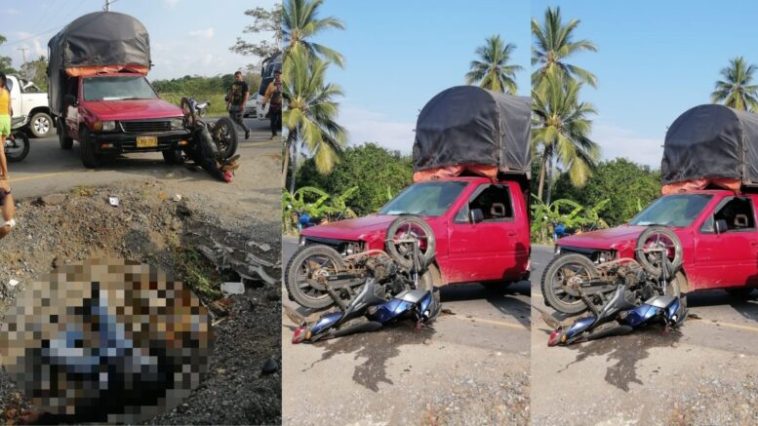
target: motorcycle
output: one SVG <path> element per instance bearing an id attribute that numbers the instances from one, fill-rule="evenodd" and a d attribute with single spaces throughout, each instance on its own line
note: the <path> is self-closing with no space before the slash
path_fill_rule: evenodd
<path id="1" fill-rule="evenodd" d="M 687 316 L 687 310 L 680 293 L 670 294 L 671 284 L 682 262 L 675 257 L 673 263 L 669 255 L 669 248 L 664 245 L 643 245 L 635 254 L 639 264 L 633 259 L 626 259 L 627 266 L 616 270 L 606 278 L 616 281 L 615 289 L 607 301 L 599 309 L 585 292 L 586 284 L 583 279 L 573 279 L 569 284 L 592 313 L 569 324 L 562 324 L 553 317 L 542 312 L 543 319 L 553 328 L 548 340 L 548 346 L 567 345 L 613 335 L 626 334 L 652 323 L 662 323 L 667 327 L 677 328 Z M 638 241 L 648 241 L 651 236 L 656 240 L 668 239 L 681 249 L 681 243 L 673 232 L 665 228 L 654 227 L 643 232 Z M 651 289 L 658 294 L 650 294 Z"/>
<path id="2" fill-rule="evenodd" d="M 10 162 L 19 162 L 25 159 L 30 150 L 30 144 L 28 134 L 22 129 L 26 119 L 25 115 L 20 117 L 13 117 L 11 123 L 11 135 L 6 138 L 4 149 L 7 161 Z"/>
<path id="3" fill-rule="evenodd" d="M 200 103 L 196 102 L 196 112 L 199 118 L 200 117 L 205 117 L 210 106 L 210 102 L 209 101 L 205 101 L 204 102 L 200 102 Z M 196 101 L 192 98 L 189 98 L 193 101 Z"/>
<path id="4" fill-rule="evenodd" d="M 310 323 L 295 311 L 285 306 L 285 311 L 290 318 L 299 325 L 292 336 L 292 343 L 313 342 L 325 339 L 340 337 L 359 332 L 376 331 L 389 324 L 395 323 L 403 319 L 413 319 L 418 329 L 435 318 L 440 311 L 439 290 L 418 288 L 418 276 L 423 273 L 426 265 L 420 253 L 418 240 L 413 240 L 413 261 L 410 270 L 404 271 L 405 267 L 388 255 L 377 256 L 369 268 L 370 276 L 366 279 L 359 292 L 346 305 L 334 290 L 328 292 L 340 310 L 322 315 L 318 320 Z M 414 277 L 413 288 L 408 288 L 392 296 L 392 284 L 405 279 L 409 275 Z"/>
<path id="5" fill-rule="evenodd" d="M 365 250 L 358 244 L 348 244 L 338 247 L 341 251 L 326 245 L 318 244 L 304 245 L 294 254 L 286 269 L 285 284 L 292 300 L 307 308 L 314 309 L 323 309 L 335 304 L 335 297 L 344 302 L 353 299 L 378 263 L 382 264 L 387 255 L 400 267 L 392 281 L 381 281 L 385 285 L 390 286 L 393 295 L 408 289 L 417 288 L 417 284 L 426 288 L 432 288 L 431 274 L 419 274 L 418 278 L 413 276 L 414 250 L 418 250 L 421 264 L 429 265 L 434 255 L 435 239 L 432 229 L 422 218 L 411 215 L 403 215 L 394 220 L 388 228 L 385 244 L 385 250 Z"/>
<path id="6" fill-rule="evenodd" d="M 663 250 L 675 269 L 681 264 L 683 254 L 681 244 L 673 231 L 665 227 L 655 226 L 644 230 L 637 240 L 634 259 L 630 258 L 613 259 L 614 254 L 609 252 L 599 252 L 593 259 L 584 254 L 574 253 L 563 253 L 553 259 L 545 268 L 541 282 L 541 289 L 547 306 L 566 314 L 577 314 L 588 309 L 587 304 L 581 297 L 585 297 L 598 309 L 608 301 L 615 291 L 618 278 L 635 273 L 641 268 L 649 272 L 652 277 L 660 274 L 660 267 L 654 265 L 657 259 L 657 249 Z M 668 281 L 665 288 L 661 288 L 656 280 L 648 280 L 637 283 L 636 291 L 648 298 L 656 294 L 669 294 L 678 296 L 683 275 L 675 274 L 672 280 Z M 577 286 L 572 284 L 581 281 L 582 296 L 578 293 Z"/>

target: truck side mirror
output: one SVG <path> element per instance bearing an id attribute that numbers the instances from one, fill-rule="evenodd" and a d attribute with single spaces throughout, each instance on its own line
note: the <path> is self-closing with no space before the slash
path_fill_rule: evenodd
<path id="1" fill-rule="evenodd" d="M 76 98 L 75 96 L 70 94 L 67 94 L 63 96 L 64 105 L 69 106 L 75 106 L 76 104 Z"/>
<path id="2" fill-rule="evenodd" d="M 482 222 L 484 220 L 484 216 L 482 210 L 478 208 L 473 208 L 475 209 L 471 209 L 469 213 L 469 217 L 470 223 L 475 224 Z"/>
<path id="3" fill-rule="evenodd" d="M 715 221 L 715 230 L 716 234 L 720 234 L 726 232 L 728 228 L 727 221 L 723 219 L 719 219 Z"/>

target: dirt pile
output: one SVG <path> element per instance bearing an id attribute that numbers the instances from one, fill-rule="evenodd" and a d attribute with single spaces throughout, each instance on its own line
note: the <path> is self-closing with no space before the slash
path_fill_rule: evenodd
<path id="1" fill-rule="evenodd" d="M 114 257 L 155 265 L 172 277 L 192 287 L 214 314 L 214 334 L 216 339 L 210 361 L 208 378 L 176 409 L 162 414 L 149 422 L 178 424 L 203 423 L 227 424 L 242 423 L 252 424 L 280 422 L 281 379 L 278 367 L 281 361 L 279 326 L 281 307 L 278 281 L 281 273 L 279 262 L 280 242 L 277 228 L 235 211 L 211 211 L 207 206 L 214 205 L 200 195 L 184 196 L 172 193 L 155 180 L 135 184 L 122 184 L 104 187 L 78 187 L 68 193 L 18 201 L 17 228 L 0 243 L 0 322 L 5 308 L 25 285 L 58 265 L 73 263 L 94 257 Z M 0 422 L 13 423 L 29 406 L 0 369 Z M 219 287 L 224 282 L 243 282 L 244 293 L 225 297 Z"/>

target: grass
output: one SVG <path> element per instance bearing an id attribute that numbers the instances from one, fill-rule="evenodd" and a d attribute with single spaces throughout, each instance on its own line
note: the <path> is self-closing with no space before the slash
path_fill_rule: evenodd
<path id="1" fill-rule="evenodd" d="M 95 191 L 94 187 L 89 186 L 85 185 L 78 185 L 71 189 L 71 193 L 79 197 L 91 197 L 95 192 Z"/>
<path id="2" fill-rule="evenodd" d="M 182 97 L 194 97 L 196 101 L 201 102 L 206 101 L 210 101 L 210 105 L 208 110 L 208 114 L 215 115 L 224 115 L 226 112 L 226 104 L 223 93 L 193 93 L 195 94 L 181 93 L 166 92 L 160 93 L 160 97 L 168 102 L 172 103 L 179 106 Z"/>

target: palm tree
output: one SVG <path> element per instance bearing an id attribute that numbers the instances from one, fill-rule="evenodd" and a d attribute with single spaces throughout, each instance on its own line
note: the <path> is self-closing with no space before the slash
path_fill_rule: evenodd
<path id="1" fill-rule="evenodd" d="M 559 162 L 569 174 L 570 181 L 576 186 L 583 186 L 591 173 L 591 169 L 599 158 L 600 151 L 598 145 L 588 138 L 592 123 L 586 116 L 597 113 L 591 103 L 579 102 L 578 97 L 582 84 L 572 79 L 558 75 L 546 74 L 543 83 L 532 91 L 533 116 L 532 145 L 532 153 L 541 148 L 540 158 L 541 162 L 538 191 L 538 198 L 542 199 L 543 188 L 547 173 L 548 184 L 546 201 L 548 205 L 550 198 L 550 180 L 555 161 Z"/>
<path id="2" fill-rule="evenodd" d="M 329 28 L 344 29 L 343 22 L 333 17 L 318 19 L 318 10 L 324 0 L 286 0 L 282 18 L 283 36 L 285 44 L 286 57 L 293 51 L 305 50 L 312 56 L 323 58 L 336 64 L 340 67 L 344 67 L 344 57 L 336 51 L 308 40 L 318 33 Z"/>
<path id="3" fill-rule="evenodd" d="M 715 88 L 711 95 L 711 99 L 713 103 L 723 102 L 726 106 L 737 109 L 754 111 L 758 110 L 758 85 L 750 85 L 753 79 L 753 75 L 756 70 L 755 65 L 746 63 L 743 57 L 739 56 L 730 60 L 730 65 L 722 69 L 720 72 L 724 80 L 716 81 Z"/>
<path id="4" fill-rule="evenodd" d="M 324 76 L 329 64 L 304 52 L 290 53 L 283 73 L 283 94 L 287 102 L 287 107 L 283 114 L 283 125 L 288 131 L 283 167 L 286 172 L 289 162 L 292 166 L 290 192 L 294 192 L 294 185 L 297 155 L 299 146 L 304 146 L 314 157 L 317 170 L 324 174 L 330 173 L 337 159 L 337 155 L 346 141 L 346 130 L 334 121 L 339 107 L 334 98 L 343 94 L 340 87 L 330 83 L 324 84 Z"/>
<path id="5" fill-rule="evenodd" d="M 536 86 L 541 80 L 543 76 L 549 73 L 556 73 L 578 79 L 594 87 L 596 86 L 596 77 L 588 71 L 575 65 L 568 64 L 564 61 L 574 53 L 582 51 L 597 51 L 596 46 L 591 41 L 585 40 L 573 41 L 573 33 L 581 21 L 574 19 L 570 20 L 567 24 L 563 25 L 559 7 L 553 9 L 548 7 L 545 12 L 543 27 L 533 18 L 531 22 L 531 29 L 534 39 L 532 50 L 532 65 L 541 65 L 532 73 L 532 85 Z"/>
<path id="6" fill-rule="evenodd" d="M 517 47 L 511 43 L 505 44 L 499 35 L 496 35 L 486 39 L 485 45 L 479 47 L 475 50 L 480 60 L 473 60 L 470 65 L 470 70 L 465 76 L 467 84 L 478 84 L 482 88 L 499 92 L 506 92 L 513 95 L 517 92 L 517 86 L 515 80 L 515 73 L 523 68 L 518 65 L 508 65 L 512 51 Z"/>

